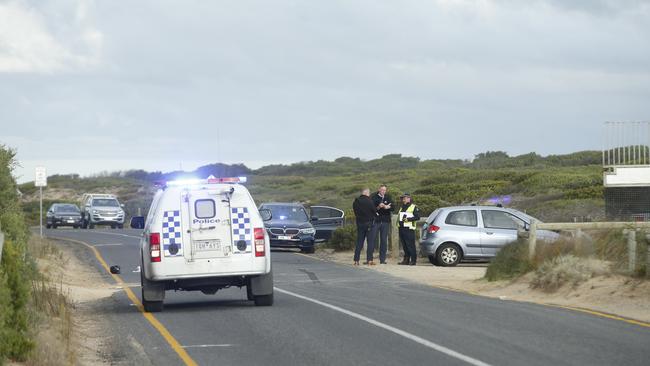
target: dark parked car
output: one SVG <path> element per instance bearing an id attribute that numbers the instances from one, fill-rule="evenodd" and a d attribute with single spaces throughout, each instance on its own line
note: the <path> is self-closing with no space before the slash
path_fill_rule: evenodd
<path id="1" fill-rule="evenodd" d="M 271 214 L 271 219 L 265 221 L 265 226 L 269 235 L 271 243 L 271 247 L 286 248 L 298 248 L 307 253 L 313 253 L 315 243 L 328 240 L 335 229 L 343 225 L 344 217 L 344 212 L 334 207 L 322 206 L 311 206 L 309 213 L 302 204 L 296 203 L 265 203 L 260 206 L 259 210 L 268 210 Z"/>
<path id="2" fill-rule="evenodd" d="M 317 242 L 330 240 L 333 231 L 344 225 L 344 220 L 345 216 L 344 211 L 337 208 L 325 206 L 311 206 L 309 209 L 310 212 L 311 222 L 316 231 L 315 238 Z"/>
<path id="3" fill-rule="evenodd" d="M 81 223 L 81 214 L 79 209 L 75 204 L 59 203 L 54 203 L 49 209 L 46 214 L 46 227 L 55 229 L 60 226 L 71 226 L 74 228 L 80 227 Z"/>
<path id="4" fill-rule="evenodd" d="M 269 210 L 271 213 L 271 219 L 264 222 L 267 231 L 269 235 L 271 247 L 288 248 L 298 248 L 307 253 L 314 253 L 314 248 L 316 231 L 305 208 L 300 203 L 265 203 L 260 206 L 259 210 Z"/>

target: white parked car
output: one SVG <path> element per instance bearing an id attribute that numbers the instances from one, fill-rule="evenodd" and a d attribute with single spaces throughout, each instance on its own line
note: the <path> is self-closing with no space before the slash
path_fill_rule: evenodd
<path id="1" fill-rule="evenodd" d="M 155 195 L 147 217 L 141 242 L 142 256 L 141 278 L 143 306 L 147 312 L 162 311 L 166 290 L 201 291 L 206 294 L 213 294 L 221 289 L 233 286 L 246 287 L 249 299 L 259 306 L 269 306 L 273 304 L 273 277 L 271 267 L 269 239 L 263 224 L 263 219 L 246 187 L 240 184 L 245 178 L 209 178 L 205 180 L 192 180 L 168 182 Z M 262 210 L 264 214 L 270 217 L 270 213 Z"/>

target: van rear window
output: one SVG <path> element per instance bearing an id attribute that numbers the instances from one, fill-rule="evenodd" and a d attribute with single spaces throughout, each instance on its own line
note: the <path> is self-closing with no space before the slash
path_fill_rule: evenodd
<path id="1" fill-rule="evenodd" d="M 212 218 L 216 216 L 216 212 L 215 201 L 211 199 L 201 199 L 195 201 L 195 214 L 196 218 L 203 219 L 208 218 Z"/>

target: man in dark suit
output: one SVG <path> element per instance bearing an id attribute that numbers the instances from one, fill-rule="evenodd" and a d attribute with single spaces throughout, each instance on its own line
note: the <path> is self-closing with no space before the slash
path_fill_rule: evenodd
<path id="1" fill-rule="evenodd" d="M 371 236 L 375 239 L 375 243 L 372 247 L 376 247 L 378 241 L 379 243 L 379 258 L 381 264 L 386 264 L 386 260 L 388 237 L 388 233 L 391 222 L 391 215 L 393 211 L 393 202 L 387 191 L 387 186 L 383 184 L 379 186 L 378 191 L 371 196 L 371 198 L 377 210 L 377 218 L 374 223 Z"/>
<path id="2" fill-rule="evenodd" d="M 374 247 L 374 239 L 371 234 L 372 234 L 371 229 L 376 217 L 376 209 L 374 204 L 370 197 L 370 190 L 366 188 L 362 190 L 360 197 L 359 195 L 353 203 L 353 208 L 356 219 L 357 231 L 357 239 L 354 256 L 354 265 L 359 265 L 360 255 L 365 240 L 367 239 L 367 261 L 363 264 L 374 265 L 373 257 Z"/>

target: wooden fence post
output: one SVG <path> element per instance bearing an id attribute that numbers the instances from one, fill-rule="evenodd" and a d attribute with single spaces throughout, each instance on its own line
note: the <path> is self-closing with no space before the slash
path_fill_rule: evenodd
<path id="1" fill-rule="evenodd" d="M 628 265 L 628 269 L 630 273 L 634 273 L 636 269 L 636 246 L 637 248 L 636 241 L 636 229 L 628 229 L 627 232 L 628 257 L 629 261 Z"/>
<path id="2" fill-rule="evenodd" d="M 529 259 L 531 260 L 533 259 L 535 255 L 536 240 L 537 232 L 536 234 L 537 228 L 537 221 L 533 219 L 531 219 L 529 231 Z"/>
<path id="3" fill-rule="evenodd" d="M 399 236 L 397 226 L 397 221 L 398 215 L 391 215 L 391 226 L 389 231 L 390 233 L 390 253 L 393 258 L 400 258 Z"/>
<path id="4" fill-rule="evenodd" d="M 4 242 L 4 234 L 1 230 L 1 225 L 0 227 L 0 260 L 1 262 L 3 248 Z M 649 253 L 649 257 L 650 259 L 650 255 Z"/>

